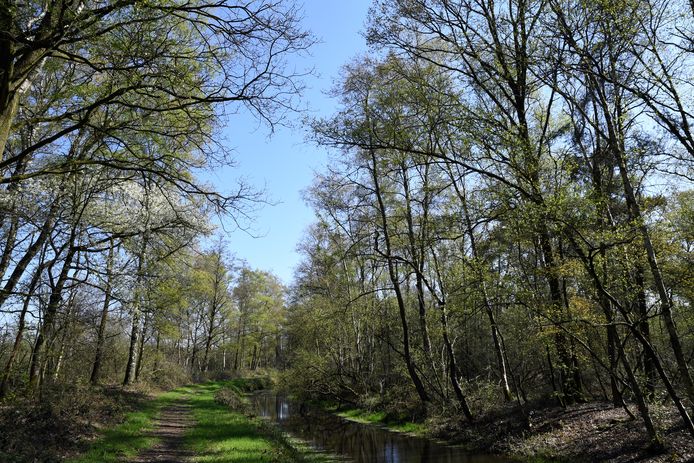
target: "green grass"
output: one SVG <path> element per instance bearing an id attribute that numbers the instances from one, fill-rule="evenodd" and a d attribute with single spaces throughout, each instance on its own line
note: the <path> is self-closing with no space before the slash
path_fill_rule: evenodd
<path id="1" fill-rule="evenodd" d="M 338 415 L 348 420 L 366 424 L 375 424 L 383 426 L 394 431 L 422 435 L 426 433 L 426 427 L 424 424 L 405 421 L 396 421 L 388 418 L 387 414 L 382 411 L 372 411 L 356 408 L 342 410 L 330 410 Z"/>
<path id="2" fill-rule="evenodd" d="M 156 444 L 156 438 L 147 435 L 162 408 L 182 399 L 191 406 L 191 412 L 195 423 L 184 436 L 184 446 L 193 453 L 191 461 L 195 463 L 288 463 L 292 462 L 319 463 L 330 461 L 329 457 L 313 452 L 305 443 L 287 437 L 271 424 L 259 418 L 251 418 L 215 400 L 215 393 L 223 388 L 230 389 L 240 394 L 266 387 L 266 383 L 257 379 L 238 379 L 230 381 L 188 385 L 166 393 L 143 405 L 138 411 L 127 414 L 123 423 L 105 432 L 86 454 L 66 463 L 113 463 L 125 461 Z"/>
<path id="3" fill-rule="evenodd" d="M 350 409 L 338 413 L 338 415 L 353 421 L 363 423 L 380 423 L 384 421 L 386 417 L 386 412 L 374 412 L 366 410 L 360 409 Z"/>
<path id="4" fill-rule="evenodd" d="M 201 463 L 233 463 L 237 462 L 260 463 L 278 461 L 280 451 L 274 443 L 263 435 L 256 425 L 249 419 L 237 412 L 230 410 L 225 406 L 214 401 L 214 393 L 223 387 L 223 383 L 207 383 L 200 385 L 186 387 L 191 393 L 190 402 L 196 424 L 186 436 L 185 445 L 193 451 L 195 455 L 193 461 Z M 237 380 L 227 385 L 241 388 Z"/>
<path id="5" fill-rule="evenodd" d="M 193 463 L 249 463 L 282 462 L 321 463 L 331 461 L 330 457 L 313 451 L 305 442 L 284 435 L 272 424 L 260 418 L 251 418 L 214 400 L 215 393 L 223 388 L 244 392 L 268 388 L 267 383 L 253 379 L 237 379 L 225 382 L 213 382 L 186 387 L 191 394 L 190 402 L 196 422 L 195 427 L 187 434 L 185 445 L 194 452 Z"/>
<path id="6" fill-rule="evenodd" d="M 153 423 L 162 408 L 180 399 L 181 395 L 180 391 L 172 391 L 160 395 L 155 399 L 144 403 L 139 410 L 126 414 L 123 422 L 119 425 L 106 431 L 101 438 L 97 440 L 85 454 L 66 461 L 68 463 L 114 463 L 134 456 L 140 451 L 156 444 L 156 439 L 147 435 L 147 432 L 153 428 Z"/>

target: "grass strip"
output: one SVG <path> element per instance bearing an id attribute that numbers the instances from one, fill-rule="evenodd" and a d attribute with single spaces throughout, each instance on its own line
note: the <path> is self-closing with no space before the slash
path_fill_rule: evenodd
<path id="1" fill-rule="evenodd" d="M 66 463 L 119 463 L 130 460 L 142 451 L 152 447 L 157 443 L 157 439 L 149 435 L 162 409 L 183 399 L 189 404 L 195 424 L 188 430 L 183 438 L 183 446 L 192 453 L 191 462 L 198 463 L 320 463 L 331 461 L 329 457 L 312 451 L 305 443 L 288 437 L 273 424 L 260 418 L 247 416 L 245 406 L 234 409 L 215 400 L 215 394 L 222 389 L 233 391 L 240 404 L 245 403 L 244 393 L 252 391 L 263 385 L 255 380 L 240 379 L 224 382 L 213 382 L 184 386 L 158 396 L 154 399 L 145 403 L 136 411 L 126 414 L 123 422 L 114 428 L 105 431 L 102 437 L 96 441 L 84 455 L 66 461 Z"/>
<path id="2" fill-rule="evenodd" d="M 196 423 L 195 427 L 187 434 L 185 444 L 194 454 L 192 461 L 196 463 L 275 463 L 319 463 L 332 461 L 329 456 L 314 451 L 302 441 L 288 437 L 272 423 L 261 418 L 249 416 L 248 403 L 243 393 L 265 388 L 256 382 L 251 382 L 247 379 L 238 379 L 225 382 L 213 382 L 187 387 L 191 393 L 190 401 Z M 215 400 L 215 395 L 220 392 L 227 392 L 222 396 L 227 400 Z M 229 391 L 235 394 L 235 400 L 229 400 Z"/>
<path id="3" fill-rule="evenodd" d="M 181 393 L 178 389 L 158 395 L 155 399 L 146 402 L 136 411 L 126 413 L 123 423 L 105 431 L 102 437 L 95 441 L 85 454 L 67 460 L 66 463 L 114 463 L 133 457 L 139 452 L 156 444 L 157 439 L 148 435 L 148 431 L 153 430 L 154 422 L 163 408 L 173 403 L 181 398 Z"/>
<path id="4" fill-rule="evenodd" d="M 391 419 L 384 411 L 371 411 L 359 408 L 341 409 L 334 408 L 330 411 L 348 420 L 364 424 L 373 424 L 382 426 L 393 431 L 418 435 L 425 435 L 427 430 L 426 425 L 422 423 L 416 423 L 408 421 L 399 421 Z"/>
<path id="5" fill-rule="evenodd" d="M 234 463 L 238 462 L 261 463 L 279 461 L 278 450 L 269 439 L 266 439 L 252 422 L 240 413 L 232 411 L 225 405 L 215 402 L 214 397 L 215 392 L 222 388 L 223 383 L 212 382 L 203 384 L 185 387 L 191 393 L 189 401 L 196 424 L 187 434 L 185 438 L 185 446 L 194 453 L 193 461 L 199 463 Z"/>

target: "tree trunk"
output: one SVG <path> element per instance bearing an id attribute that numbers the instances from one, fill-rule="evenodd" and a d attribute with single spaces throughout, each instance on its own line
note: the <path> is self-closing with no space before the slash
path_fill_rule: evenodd
<path id="1" fill-rule="evenodd" d="M 160 348 L 161 336 L 159 331 L 157 329 L 155 340 L 155 341 L 154 364 L 152 369 L 154 374 L 156 375 L 159 369 L 160 365 L 160 354 L 161 356 Z"/>
<path id="2" fill-rule="evenodd" d="M 205 344 L 205 348 L 203 360 L 203 370 L 207 373 L 209 366 L 209 354 L 211 347 L 214 335 L 214 325 L 217 312 L 216 301 L 213 300 L 210 310 L 209 315 L 209 320 L 208 331 Z M 215 283 L 215 294 L 213 295 L 213 299 L 216 299 L 216 294 L 217 288 Z"/>
<path id="3" fill-rule="evenodd" d="M 555 366 L 559 372 L 559 382 L 561 389 L 561 400 L 563 405 L 567 405 L 582 400 L 581 385 L 577 380 L 578 376 L 577 372 L 578 368 L 575 362 L 575 357 L 572 352 L 569 344 L 562 330 L 558 330 L 554 336 L 554 343 L 557 353 L 559 364 Z M 545 269 L 550 292 L 550 300 L 554 308 L 559 309 L 563 308 L 563 301 L 560 280 L 556 275 L 556 264 L 551 239 L 543 223 L 542 225 L 539 239 Z"/>
<path id="4" fill-rule="evenodd" d="M 629 381 L 630 386 L 639 411 L 643 421 L 652 446 L 659 448 L 663 446 L 655 428 L 643 393 L 624 352 L 620 352 L 620 357 Z M 622 346 L 619 342 L 618 346 Z"/>
<path id="5" fill-rule="evenodd" d="M 393 259 L 385 205 L 382 196 L 378 174 L 377 161 L 374 150 L 370 150 L 372 165 L 371 171 L 374 184 L 374 190 L 377 200 L 385 246 L 386 247 L 384 256 L 386 259 L 389 277 L 395 293 L 401 324 L 403 331 L 403 354 L 408 373 L 414 385 L 421 402 L 425 409 L 430 400 L 429 396 L 426 391 L 417 371 L 412 357 L 409 336 L 409 331 L 405 303 L 403 298 L 397 273 Z"/>
<path id="6" fill-rule="evenodd" d="M 452 344 L 449 337 L 448 323 L 446 306 L 441 304 L 440 308 L 441 312 L 441 321 L 443 338 L 447 356 L 448 358 L 448 368 L 449 378 L 453 387 L 456 397 L 466 418 L 470 421 L 473 421 L 473 416 L 459 382 L 458 377 L 458 369 Z"/>
<path id="7" fill-rule="evenodd" d="M 410 184 L 407 172 L 407 166 L 402 162 L 400 168 L 403 180 L 403 187 L 406 210 L 407 234 L 409 243 L 411 258 L 411 264 L 414 268 L 415 274 L 415 285 L 417 296 L 417 302 L 419 318 L 420 334 L 422 338 L 422 346 L 427 360 L 435 371 L 433 358 L 432 357 L 430 336 L 427 325 L 426 314 L 427 311 L 424 290 L 423 280 L 422 276 L 424 264 L 423 254 L 420 250 L 423 245 L 421 241 L 418 245 L 415 234 L 411 201 L 410 188 Z M 424 207 L 424 216 L 421 223 L 426 223 L 428 206 L 426 199 L 423 201 Z M 424 237 L 420 236 L 420 241 Z"/>
<path id="8" fill-rule="evenodd" d="M 75 236 L 74 229 L 70 238 L 69 247 L 57 280 L 51 292 L 41 326 L 39 329 L 33 350 L 29 373 L 29 391 L 33 394 L 39 389 L 41 380 L 41 371 L 44 366 L 45 360 L 45 344 L 51 337 L 53 333 L 55 318 L 62 299 L 62 292 L 65 284 L 68 278 L 72 260 L 76 253 L 76 248 L 73 247 Z"/>
<path id="9" fill-rule="evenodd" d="M 688 365 L 672 313 L 672 305 L 649 233 L 636 198 L 624 157 L 621 150 L 615 150 L 627 204 L 633 220 L 637 222 L 647 256 L 652 276 L 660 302 L 661 315 L 667 331 L 671 347 L 674 354 L 680 377 L 691 406 L 694 406 L 694 386 Z"/>
<path id="10" fill-rule="evenodd" d="M 610 382 L 612 403 L 615 408 L 623 406 L 623 397 L 618 385 L 617 379 L 618 364 L 619 360 L 617 352 L 620 343 L 617 328 L 614 321 L 611 305 L 605 298 L 601 298 L 602 300 L 601 304 L 606 318 L 607 326 L 607 350 L 610 372 Z"/>
<path id="11" fill-rule="evenodd" d="M 18 229 L 18 220 L 16 216 L 11 218 L 11 220 L 5 241 L 2 257 L 0 257 L 0 281 L 3 279 L 11 261 Z"/>
<path id="12" fill-rule="evenodd" d="M 107 322 L 109 313 L 109 308 L 111 301 L 112 272 L 114 256 L 114 251 L 113 240 L 111 240 L 106 265 L 106 278 L 104 292 L 104 299 L 97 336 L 97 340 L 95 350 L 95 355 L 90 379 L 90 383 L 94 385 L 98 384 L 100 377 Z"/>
<path id="13" fill-rule="evenodd" d="M 26 316 L 34 291 L 44 267 L 40 266 L 35 272 L 30 283 L 27 291 L 27 295 L 23 303 L 21 312 L 20 312 L 15 340 L 6 363 L 0 383 L 0 399 L 7 395 L 9 391 L 9 380 L 16 357 L 19 352 L 24 333 L 26 320 Z"/>
<path id="14" fill-rule="evenodd" d="M 20 97 L 20 93 L 16 90 L 12 92 L 4 106 L 0 108 L 0 160 L 5 161 L 4 153 L 11 129 L 18 110 Z M 5 72 L 10 68 L 4 68 Z M 5 30 L 10 30 L 2 28 Z"/>
<path id="15" fill-rule="evenodd" d="M 226 347 L 225 330 L 223 330 L 222 333 L 222 370 L 225 371 L 227 370 L 227 351 Z"/>
<path id="16" fill-rule="evenodd" d="M 150 317 L 150 313 L 148 312 L 144 315 L 144 320 L 138 348 L 138 353 L 136 362 L 135 375 L 135 382 L 139 381 L 140 376 L 143 363 L 144 351 L 147 333 L 149 327 Z"/>
<path id="17" fill-rule="evenodd" d="M 635 282 L 637 286 L 638 296 L 637 294 L 638 317 L 639 317 L 638 328 L 645 339 L 650 342 L 651 338 L 650 333 L 650 325 L 648 317 L 648 309 L 645 292 L 644 271 L 640 262 L 637 262 L 635 269 Z M 657 372 L 649 355 L 644 352 L 641 353 L 640 360 L 646 380 L 645 386 L 647 399 L 652 401 L 655 396 L 655 392 Z"/>
<path id="18" fill-rule="evenodd" d="M 19 282 L 29 264 L 40 251 L 53 230 L 55 216 L 59 208 L 60 201 L 57 199 L 52 203 L 45 220 L 41 228 L 39 235 L 36 239 L 29 247 L 21 258 L 14 267 L 8 279 L 2 289 L 0 289 L 0 307 L 2 307 L 7 300 L 13 293 L 16 286 Z"/>
<path id="19" fill-rule="evenodd" d="M 136 369 L 139 340 L 141 332 L 140 321 L 140 316 L 141 318 L 139 303 L 135 301 L 132 308 L 132 326 L 131 330 L 128 357 L 123 384 L 125 386 L 132 384 L 135 380 Z"/>
<path id="20" fill-rule="evenodd" d="M 632 321 L 628 311 L 607 291 L 601 282 L 597 273 L 594 267 L 592 259 L 587 256 L 575 242 L 572 242 L 576 251 L 578 252 L 584 263 L 586 269 L 593 280 L 596 288 L 603 297 L 609 300 L 610 304 L 617 308 L 621 314 L 634 337 L 643 347 L 646 354 L 650 357 L 654 367 L 658 373 L 670 397 L 675 404 L 680 414 L 689 433 L 694 437 L 694 425 L 688 413 L 666 373 L 655 350 L 650 342 L 643 336 L 636 323 Z"/>
<path id="21" fill-rule="evenodd" d="M 245 354 L 245 314 L 241 313 L 239 321 L 239 326 L 237 332 L 237 343 L 235 355 L 234 366 L 234 370 L 238 370 L 241 365 L 241 362 L 243 362 L 243 357 Z"/>
<path id="22" fill-rule="evenodd" d="M 52 374 L 54 383 L 57 382 L 64 363 L 65 357 L 69 355 L 70 349 L 69 338 L 70 340 L 71 329 L 74 325 L 74 318 L 76 310 L 75 303 L 75 293 L 73 288 L 70 292 L 70 296 L 67 303 L 67 308 L 60 338 L 60 345 Z"/>
<path id="23" fill-rule="evenodd" d="M 138 253 L 138 260 L 132 307 L 132 325 L 128 355 L 123 385 L 126 386 L 132 384 L 135 380 L 138 358 L 138 349 L 141 332 L 141 310 L 142 296 L 141 294 L 144 278 L 143 272 L 145 267 L 145 259 L 148 245 L 149 235 L 148 229 L 142 234 L 142 240 L 141 247 Z"/>
<path id="24" fill-rule="evenodd" d="M 483 272 L 480 267 L 481 263 L 477 250 L 476 240 L 468 208 L 466 192 L 458 187 L 457 179 L 452 174 L 449 169 L 452 182 L 457 195 L 461 201 L 463 209 L 465 222 L 465 228 L 470 240 L 470 247 L 474 261 L 473 266 L 476 271 L 479 284 L 479 288 L 482 298 L 485 311 L 490 322 L 492 338 L 497 361 L 497 365 L 501 381 L 501 387 L 504 398 L 508 403 L 512 398 L 508 378 L 506 355 L 501 335 L 496 320 L 493 307 L 488 296 L 487 288 Z"/>

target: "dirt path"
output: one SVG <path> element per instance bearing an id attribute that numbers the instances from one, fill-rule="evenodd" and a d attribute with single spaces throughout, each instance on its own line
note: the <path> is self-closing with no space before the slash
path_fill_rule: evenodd
<path id="1" fill-rule="evenodd" d="M 134 459 L 127 463 L 148 463 L 152 462 L 163 463 L 183 463 L 187 461 L 190 453 L 183 448 L 183 438 L 188 428 L 194 424 L 191 412 L 191 407 L 186 401 L 182 400 L 177 403 L 163 409 L 159 418 L 156 422 L 155 428 L 150 435 L 160 440 L 154 447 L 144 450 Z"/>

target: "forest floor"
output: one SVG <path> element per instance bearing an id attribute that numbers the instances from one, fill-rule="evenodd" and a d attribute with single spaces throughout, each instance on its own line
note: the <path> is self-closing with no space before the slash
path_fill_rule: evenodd
<path id="1" fill-rule="evenodd" d="M 0 405 L 0 461 L 14 463 L 60 461 L 82 452 L 98 438 L 106 440 L 107 435 L 114 451 L 119 448 L 127 452 L 127 448 L 148 445 L 150 439 L 134 432 L 145 428 L 148 421 L 169 398 L 166 393 L 155 398 L 150 392 L 142 389 L 126 390 L 119 387 L 108 387 L 90 388 L 82 386 L 62 386 L 46 389 L 44 398 L 38 401 L 14 396 Z"/>
<path id="2" fill-rule="evenodd" d="M 338 408 L 334 405 L 322 404 L 323 408 L 349 420 L 383 426 L 396 432 L 402 432 L 431 437 L 450 443 L 464 446 L 472 453 L 492 453 L 509 456 L 520 461 L 543 462 L 576 462 L 651 463 L 694 462 L 694 441 L 686 430 L 678 413 L 673 407 L 651 404 L 651 410 L 665 445 L 663 450 L 654 453 L 650 448 L 645 429 L 638 417 L 637 410 L 633 406 L 629 408 L 637 418 L 632 420 L 622 408 L 613 408 L 610 403 L 594 402 L 573 405 L 565 408 L 540 401 L 527 405 L 528 419 L 523 415 L 518 407 L 512 404 L 498 406 L 479 415 L 473 423 L 469 423 L 461 416 L 434 417 L 424 422 L 415 423 L 396 419 L 383 412 L 351 408 Z"/>
<path id="3" fill-rule="evenodd" d="M 529 431 L 511 432 L 503 439 L 498 440 L 492 448 L 498 451 L 511 454 L 515 456 L 553 458 L 561 461 L 582 462 L 608 461 L 615 463 L 637 462 L 644 463 L 694 462 L 694 440 L 686 430 L 680 416 L 673 407 L 653 403 L 650 408 L 665 447 L 655 452 L 650 445 L 645 428 L 640 419 L 635 406 L 630 406 L 630 410 L 637 418 L 632 420 L 622 408 L 614 408 L 610 403 L 594 402 L 573 405 L 566 408 L 556 406 L 539 409 L 531 418 L 532 425 Z M 497 426 L 488 424 L 482 431 L 492 433 Z"/>
<path id="4" fill-rule="evenodd" d="M 477 417 L 474 423 L 469 423 L 462 417 L 439 417 L 430 419 L 423 423 L 411 423 L 389 419 L 388 414 L 358 409 L 328 409 L 347 419 L 359 422 L 377 424 L 398 432 L 404 432 L 431 437 L 466 447 L 471 453 L 486 452 L 509 456 L 524 461 L 645 463 L 694 462 L 694 441 L 686 430 L 678 413 L 671 407 L 653 404 L 650 408 L 666 447 L 656 453 L 650 448 L 645 429 L 638 417 L 635 407 L 629 407 L 636 419 L 631 419 L 622 408 L 613 408 L 610 403 L 594 402 L 578 404 L 564 408 L 537 401 L 529 406 L 527 419 L 513 404 L 497 407 Z"/>

